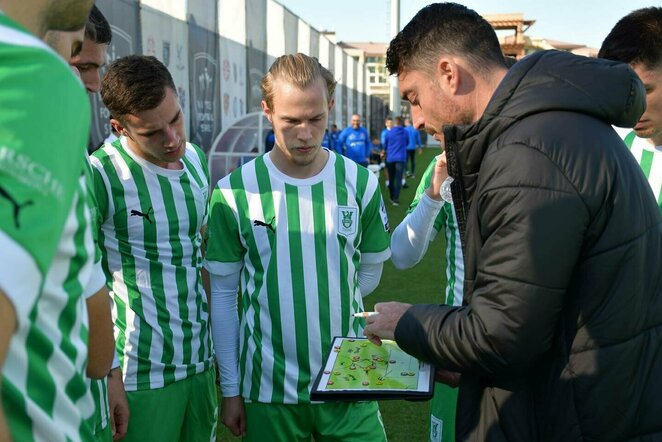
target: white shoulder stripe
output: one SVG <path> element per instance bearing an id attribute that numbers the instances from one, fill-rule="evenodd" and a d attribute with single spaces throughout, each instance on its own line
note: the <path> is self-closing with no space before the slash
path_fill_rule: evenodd
<path id="1" fill-rule="evenodd" d="M 51 54 L 58 60 L 68 67 L 68 64 L 49 46 L 43 41 L 31 34 L 19 31 L 4 25 L 0 25 L 0 43 L 3 43 L 11 45 L 41 49 Z"/>

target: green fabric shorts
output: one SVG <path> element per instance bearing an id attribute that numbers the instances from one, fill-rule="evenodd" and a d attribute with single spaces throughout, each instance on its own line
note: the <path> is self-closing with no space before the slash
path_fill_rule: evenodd
<path id="1" fill-rule="evenodd" d="M 289 442 L 304 441 L 309 442 L 312 436 L 316 442 L 349 441 L 376 442 L 386 442 L 386 436 L 380 413 L 376 402 L 330 402 L 319 404 L 304 404 L 294 405 L 261 403 L 253 402 L 245 404 L 247 425 L 245 441 L 285 441 Z"/>
<path id="2" fill-rule="evenodd" d="M 455 423 L 458 389 L 438 382 L 435 385 L 435 389 L 430 411 L 430 425 L 429 442 L 455 442 Z"/>
<path id="3" fill-rule="evenodd" d="M 215 441 L 217 424 L 218 408 L 218 400 L 215 384 L 216 373 L 213 368 L 207 371 L 158 389 L 133 391 L 127 392 L 130 413 L 128 430 L 124 442 L 139 442 Z"/>

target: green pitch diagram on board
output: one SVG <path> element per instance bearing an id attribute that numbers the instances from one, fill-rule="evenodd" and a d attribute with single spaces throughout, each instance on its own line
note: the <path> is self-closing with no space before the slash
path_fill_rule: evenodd
<path id="1" fill-rule="evenodd" d="M 384 341 L 382 346 L 377 346 L 364 339 L 344 339 L 339 345 L 335 345 L 332 352 L 336 357 L 332 368 L 324 372 L 328 377 L 325 390 L 414 390 L 418 389 L 419 361 L 403 352 L 393 341 Z"/>

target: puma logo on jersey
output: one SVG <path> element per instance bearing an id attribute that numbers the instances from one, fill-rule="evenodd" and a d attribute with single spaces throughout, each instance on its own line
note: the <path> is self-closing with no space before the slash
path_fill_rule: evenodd
<path id="1" fill-rule="evenodd" d="M 275 221 L 275 217 L 271 219 L 271 220 L 268 224 L 262 221 L 256 220 L 253 221 L 253 225 L 256 226 L 262 226 L 267 228 L 273 232 L 275 232 L 274 226 L 273 225 Z"/>
<path id="2" fill-rule="evenodd" d="M 153 213 L 153 209 L 151 206 L 146 213 L 143 213 L 137 210 L 133 209 L 131 210 L 130 215 L 131 216 L 139 216 L 144 218 L 151 224 L 153 223 L 150 214 Z"/>
<path id="3" fill-rule="evenodd" d="M 35 203 L 30 200 L 23 203 L 24 204 L 19 204 L 4 188 L 0 187 L 0 195 L 6 199 L 12 204 L 13 208 L 13 213 L 15 225 L 17 229 L 20 228 L 20 223 L 19 219 L 20 211 L 24 208 Z"/>

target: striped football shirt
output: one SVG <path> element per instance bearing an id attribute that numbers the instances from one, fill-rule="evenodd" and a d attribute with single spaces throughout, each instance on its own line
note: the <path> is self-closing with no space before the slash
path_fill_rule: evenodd
<path id="1" fill-rule="evenodd" d="M 219 275 L 230 274 L 242 269 L 241 286 L 242 296 L 239 353 L 242 396 L 248 400 L 269 403 L 297 404 L 310 402 L 310 389 L 335 336 L 356 336 L 362 333 L 363 320 L 352 318 L 352 313 L 364 310 L 357 275 L 360 263 L 381 263 L 390 257 L 388 222 L 377 180 L 371 172 L 345 157 L 329 152 L 329 160 L 321 172 L 308 179 L 294 179 L 280 172 L 271 161 L 270 154 L 263 155 L 241 167 L 219 181 L 212 195 L 207 243 L 206 266 L 210 272 Z"/>
<path id="2" fill-rule="evenodd" d="M 102 253 L 102 264 L 108 279 L 113 302 L 112 313 L 115 329 L 116 345 L 127 391 L 160 388 L 211 368 L 213 358 L 209 325 L 207 300 L 201 281 L 201 228 L 206 224 L 209 178 L 204 155 L 197 146 L 187 143 L 182 170 L 164 169 L 141 158 L 130 149 L 124 136 L 110 144 L 106 144 L 92 155 L 91 161 L 94 168 L 95 190 L 100 219 L 99 242 Z"/>

